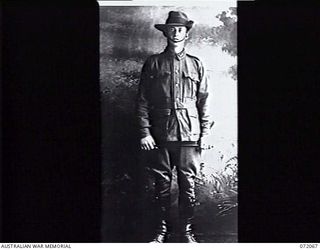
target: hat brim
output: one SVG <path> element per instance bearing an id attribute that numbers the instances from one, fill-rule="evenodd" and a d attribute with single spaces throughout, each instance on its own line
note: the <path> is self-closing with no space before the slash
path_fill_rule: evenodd
<path id="1" fill-rule="evenodd" d="M 167 27 L 174 26 L 185 26 L 189 31 L 192 27 L 194 22 L 192 21 L 188 21 L 187 24 L 176 23 L 162 24 L 155 24 L 154 27 L 159 30 L 163 32 L 165 31 Z"/>

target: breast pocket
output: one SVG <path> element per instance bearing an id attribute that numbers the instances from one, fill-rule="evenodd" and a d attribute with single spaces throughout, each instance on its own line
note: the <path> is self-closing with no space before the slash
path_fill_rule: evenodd
<path id="1" fill-rule="evenodd" d="M 184 89 L 183 94 L 184 92 L 184 97 L 190 98 L 194 99 L 196 97 L 198 82 L 199 84 L 199 76 L 198 72 L 192 71 L 183 71 L 183 85 Z"/>
<path id="2" fill-rule="evenodd" d="M 153 75 L 152 76 L 153 79 L 152 80 L 153 83 L 152 88 L 153 91 L 152 92 L 155 99 L 161 99 L 165 98 L 170 97 L 170 88 L 171 72 L 169 71 L 159 71 L 159 72 Z"/>
<path id="3" fill-rule="evenodd" d="M 161 81 L 169 79 L 171 75 L 171 72 L 169 71 L 159 71 L 157 72 L 153 72 L 153 73 L 149 75 L 149 78 L 154 81 Z"/>
<path id="4" fill-rule="evenodd" d="M 171 77 L 171 72 L 169 71 L 161 71 L 157 72 L 154 76 L 154 77 L 159 84 L 161 84 L 169 81 Z"/>

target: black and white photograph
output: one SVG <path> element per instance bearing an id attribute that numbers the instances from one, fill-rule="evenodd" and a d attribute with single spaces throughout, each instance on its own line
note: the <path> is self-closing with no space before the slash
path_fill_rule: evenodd
<path id="1" fill-rule="evenodd" d="M 319 4 L 304 2 L 285 4 L 281 2 L 212 0 L 158 1 L 135 0 L 71 1 L 18 1 L 0 2 L 0 93 L 1 97 L 0 112 L 0 234 L 1 248 L 123 248 L 152 248 L 155 242 L 166 248 L 189 247 L 183 243 L 199 243 L 199 247 L 220 249 L 231 248 L 319 248 L 319 163 L 319 76 L 317 50 L 319 46 Z"/>
<path id="2" fill-rule="evenodd" d="M 236 2 L 216 2 L 201 4 L 190 2 L 184 6 L 133 6 L 110 6 L 101 0 L 100 5 L 100 84 L 102 119 L 102 222 L 101 233 L 103 242 L 142 242 L 163 243 L 170 242 L 191 243 L 202 242 L 206 243 L 237 242 L 238 177 L 237 134 L 237 9 Z"/>

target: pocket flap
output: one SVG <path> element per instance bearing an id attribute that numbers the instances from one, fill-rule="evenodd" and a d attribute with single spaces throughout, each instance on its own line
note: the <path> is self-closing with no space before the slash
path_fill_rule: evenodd
<path id="1" fill-rule="evenodd" d="M 153 111 L 153 115 L 157 117 L 170 116 L 171 114 L 171 109 L 154 109 Z"/>
<path id="2" fill-rule="evenodd" d="M 157 75 L 158 79 L 159 78 L 167 77 L 171 75 L 171 72 L 169 71 L 159 71 L 159 73 Z"/>
<path id="3" fill-rule="evenodd" d="M 183 71 L 183 76 L 191 79 L 194 81 L 198 81 L 197 82 L 199 81 L 199 76 L 198 72 L 193 71 L 187 72 L 189 71 Z"/>

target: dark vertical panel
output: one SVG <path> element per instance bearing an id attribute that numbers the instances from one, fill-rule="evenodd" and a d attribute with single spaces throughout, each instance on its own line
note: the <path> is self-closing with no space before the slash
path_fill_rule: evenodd
<path id="1" fill-rule="evenodd" d="M 239 198 L 239 242 L 319 242 L 319 186 L 317 157 L 319 153 L 319 128 L 317 124 L 319 118 L 319 98 L 320 82 L 318 66 L 319 56 L 315 53 L 319 46 L 319 4 L 312 5 L 300 4 L 286 5 L 277 2 L 269 5 L 259 3 L 239 2 L 239 127 L 239 181 L 240 185 Z"/>
<path id="2" fill-rule="evenodd" d="M 2 241 L 2 208 L 1 204 L 2 198 L 2 156 L 2 140 L 0 139 L 0 241 Z M 0 38 L 2 37 L 2 5 L 0 2 Z M 2 105 L 0 105 L 0 138 L 3 138 L 2 137 Z M 0 69 L 3 67 L 2 62 L 2 49 L 3 45 L 2 43 L 2 39 L 0 39 Z M 2 102 L 2 70 L 1 70 L 0 71 L 0 102 Z"/>
<path id="3" fill-rule="evenodd" d="M 98 242 L 100 238 L 100 122 L 99 85 L 99 22 L 98 5 L 95 1 L 65 4 L 53 2 L 47 3 L 32 1 L 3 3 L 4 10 L 3 39 L 4 80 L 3 87 L 3 193 L 3 242 Z"/>

